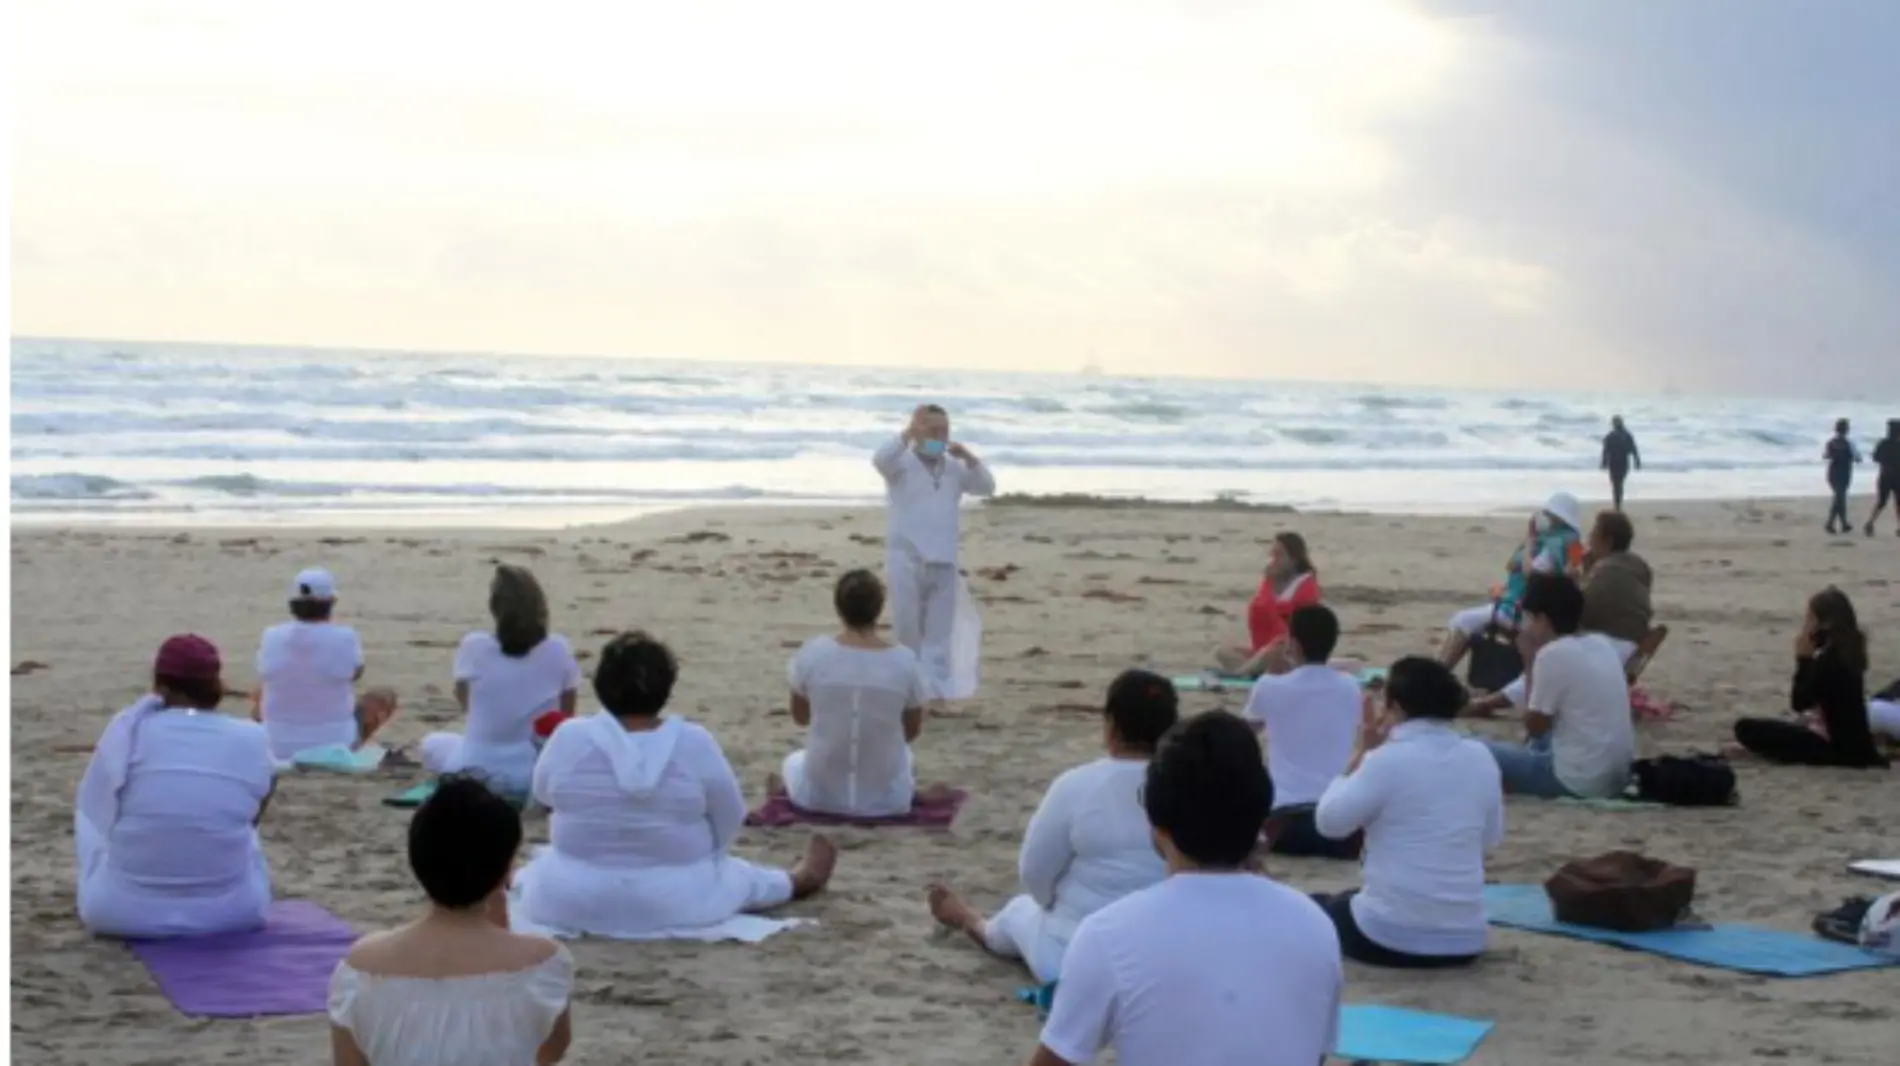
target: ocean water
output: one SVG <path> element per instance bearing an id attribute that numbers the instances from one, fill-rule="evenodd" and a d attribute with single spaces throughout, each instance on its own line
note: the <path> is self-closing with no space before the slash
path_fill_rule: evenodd
<path id="1" fill-rule="evenodd" d="M 865 503 L 881 496 L 868 456 L 924 400 L 950 408 L 954 433 L 993 466 L 1003 491 L 1209 499 L 1221 494 L 1312 509 L 1475 513 L 1529 505 L 1558 488 L 1597 498 L 1607 492 L 1596 459 L 1608 416 L 1623 413 L 1640 441 L 1646 468 L 1632 480 L 1634 497 L 1679 499 L 1822 494 L 1819 452 L 1834 418 L 1846 415 L 1871 434 L 1894 412 L 1807 400 L 1551 394 L 1070 375 L 971 374 L 937 367 L 866 369 L 581 358 L 328 351 L 14 338 L 11 344 L 11 507 L 14 522 L 293 523 L 355 522 L 558 525 L 701 503 Z"/>

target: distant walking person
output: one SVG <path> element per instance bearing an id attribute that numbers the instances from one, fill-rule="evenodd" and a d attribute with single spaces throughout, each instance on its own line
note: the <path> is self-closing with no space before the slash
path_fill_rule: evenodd
<path id="1" fill-rule="evenodd" d="M 1833 495 L 1827 522 L 1827 532 L 1845 534 L 1851 532 L 1852 524 L 1848 515 L 1847 502 L 1852 481 L 1854 466 L 1862 460 L 1849 436 L 1850 422 L 1843 418 L 1835 422 L 1835 435 L 1826 444 L 1823 458 L 1827 465 L 1827 480 Z"/>
<path id="2" fill-rule="evenodd" d="M 1635 469 L 1641 470 L 1642 463 L 1636 442 L 1627 429 L 1621 416 L 1612 417 L 1610 431 L 1603 437 L 1601 468 L 1609 473 L 1615 510 L 1621 510 L 1624 497 L 1624 484 L 1633 463 Z"/>
<path id="3" fill-rule="evenodd" d="M 1900 419 L 1888 419 L 1887 436 L 1876 445 L 1872 457 L 1878 468 L 1876 504 L 1865 526 L 1865 534 L 1870 537 L 1874 535 L 1876 521 L 1890 499 L 1895 505 L 1896 534 L 1900 536 Z"/>

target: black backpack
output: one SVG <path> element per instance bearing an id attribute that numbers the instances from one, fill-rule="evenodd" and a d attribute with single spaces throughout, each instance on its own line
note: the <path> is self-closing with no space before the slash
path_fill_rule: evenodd
<path id="1" fill-rule="evenodd" d="M 1638 800 L 1673 806 L 1692 807 L 1730 806 L 1739 802 L 1734 770 L 1726 758 L 1718 754 L 1692 753 L 1685 756 L 1668 755 L 1636 761 L 1632 767 Z"/>
<path id="2" fill-rule="evenodd" d="M 1522 676 L 1525 667 L 1516 646 L 1516 633 L 1500 623 L 1494 619 L 1469 645 L 1468 683 L 1472 689 L 1488 693 L 1497 693 Z"/>

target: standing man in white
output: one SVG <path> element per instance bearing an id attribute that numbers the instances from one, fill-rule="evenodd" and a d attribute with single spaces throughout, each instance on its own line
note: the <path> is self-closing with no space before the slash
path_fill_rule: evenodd
<path id="1" fill-rule="evenodd" d="M 957 565 L 960 534 L 960 501 L 965 494 L 987 498 L 995 493 L 995 479 L 988 468 L 964 445 L 950 441 L 950 418 L 943 407 L 929 403 L 916 408 L 906 429 L 874 452 L 873 464 L 885 480 L 888 506 L 886 580 L 897 641 L 917 652 L 931 699 L 968 697 L 952 682 L 951 639 L 956 622 L 961 579 Z"/>

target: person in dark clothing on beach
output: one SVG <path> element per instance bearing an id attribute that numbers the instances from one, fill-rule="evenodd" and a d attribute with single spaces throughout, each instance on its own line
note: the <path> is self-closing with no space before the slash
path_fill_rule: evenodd
<path id="1" fill-rule="evenodd" d="M 1850 422 L 1843 418 L 1835 422 L 1835 435 L 1826 444 L 1823 458 L 1827 465 L 1827 479 L 1833 496 L 1826 527 L 1829 533 L 1849 533 L 1853 527 L 1846 508 L 1854 467 L 1860 461 L 1860 456 L 1849 437 Z"/>
<path id="2" fill-rule="evenodd" d="M 1875 523 L 1882 511 L 1890 500 L 1895 504 L 1896 534 L 1900 536 L 1900 419 L 1890 419 L 1887 424 L 1887 436 L 1876 445 L 1872 457 L 1878 468 L 1876 504 L 1865 526 L 1865 534 L 1870 537 L 1875 534 Z"/>
<path id="3" fill-rule="evenodd" d="M 1610 479 L 1615 510 L 1621 510 L 1624 497 L 1624 484 L 1633 463 L 1635 469 L 1641 470 L 1642 463 L 1636 442 L 1625 426 L 1623 419 L 1619 416 L 1613 416 L 1611 430 L 1603 439 L 1602 446 L 1601 469 L 1607 471 Z"/>
<path id="4" fill-rule="evenodd" d="M 1849 598 L 1837 588 L 1828 587 L 1811 598 L 1802 628 L 1795 641 L 1796 671 L 1791 685 L 1790 709 L 1804 720 L 1743 718 L 1734 725 L 1734 737 L 1746 750 L 1777 763 L 1863 768 L 1888 766 L 1888 761 L 1875 746 L 1869 720 L 1864 676 L 1868 666 L 1866 639 Z"/>

